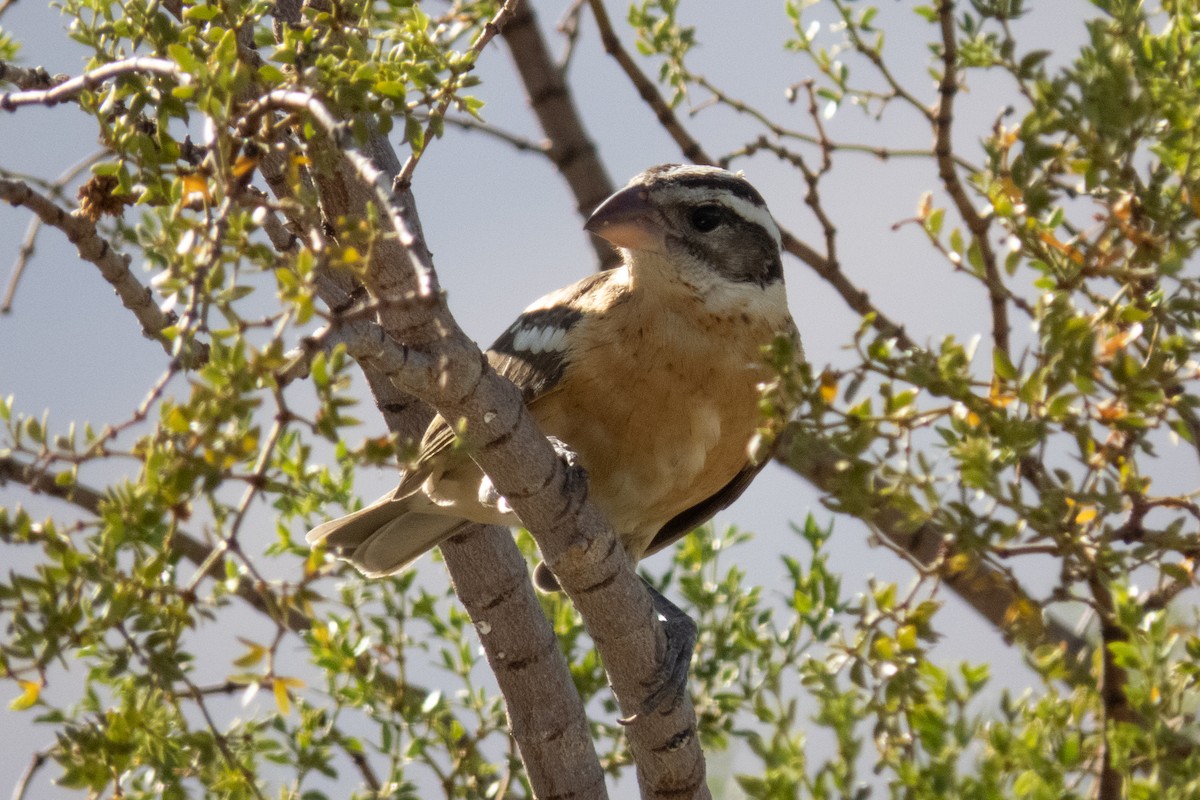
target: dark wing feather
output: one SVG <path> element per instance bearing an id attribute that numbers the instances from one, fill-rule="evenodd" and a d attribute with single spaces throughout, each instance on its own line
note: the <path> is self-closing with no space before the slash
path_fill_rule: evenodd
<path id="1" fill-rule="evenodd" d="M 601 284 L 610 283 L 615 274 L 612 270 L 590 275 L 571 285 L 548 295 L 521 314 L 513 324 L 499 337 L 486 354 L 490 362 L 497 372 L 512 381 L 522 392 L 524 400 L 528 404 L 552 390 L 559 382 L 568 363 L 569 353 L 563 349 L 541 349 L 536 352 L 517 346 L 523 332 L 540 329 L 568 331 L 582 320 L 589 313 L 595 313 L 594 306 L 585 299 L 604 292 L 606 288 Z"/>
<path id="2" fill-rule="evenodd" d="M 524 312 L 517 320 L 493 345 L 486 353 L 488 360 L 498 373 L 513 382 L 521 391 L 526 404 L 541 396 L 554 387 L 561 378 L 566 365 L 566 353 L 561 349 L 533 351 L 517 349 L 517 337 L 523 331 L 535 329 L 568 330 L 584 316 L 578 309 L 560 306 Z"/>
<path id="3" fill-rule="evenodd" d="M 749 464 L 736 474 L 733 479 L 713 495 L 679 514 L 661 528 L 642 555 L 643 558 L 669 546 L 685 535 L 709 520 L 719 511 L 723 510 L 739 498 L 754 478 L 765 466 L 765 462 L 757 464 Z"/>
<path id="4" fill-rule="evenodd" d="M 568 362 L 568 354 L 562 349 L 541 350 L 535 352 L 517 347 L 520 332 L 536 329 L 568 330 L 582 319 L 586 312 L 578 301 L 601 283 L 610 280 L 614 273 L 607 271 L 593 274 L 544 298 L 519 316 L 485 354 L 489 362 L 498 373 L 513 382 L 520 390 L 527 405 L 553 389 L 560 380 Z M 429 471 L 429 466 L 453 445 L 455 435 L 450 425 L 439 415 L 432 420 L 423 437 L 414 468 L 408 471 L 396 492 L 397 497 L 412 491 L 412 481 L 423 482 Z"/>

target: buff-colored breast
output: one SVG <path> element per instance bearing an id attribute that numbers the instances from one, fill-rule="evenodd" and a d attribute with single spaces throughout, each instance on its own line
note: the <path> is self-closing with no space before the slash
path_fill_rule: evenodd
<path id="1" fill-rule="evenodd" d="M 576 351 L 558 389 L 535 401 L 530 408 L 544 431 L 569 443 L 590 475 L 590 496 L 608 516 L 628 552 L 636 561 L 661 527 L 678 514 L 707 499 L 727 484 L 747 463 L 747 445 L 759 423 L 757 386 L 765 376 L 759 349 L 777 332 L 771 322 L 740 311 L 715 313 L 699 298 L 686 298 L 669 311 L 636 294 L 603 315 L 582 320 L 576 331 Z"/>

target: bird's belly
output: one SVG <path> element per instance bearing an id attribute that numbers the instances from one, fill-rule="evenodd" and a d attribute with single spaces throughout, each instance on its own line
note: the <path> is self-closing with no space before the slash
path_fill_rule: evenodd
<path id="1" fill-rule="evenodd" d="M 707 352 L 694 359 L 668 357 L 662 354 L 636 356 L 618 351 L 588 360 L 589 373 L 563 376 L 572 390 L 545 395 L 532 409 L 544 431 L 563 440 L 576 451 L 590 478 L 590 496 L 605 513 L 635 560 L 666 521 L 717 493 L 747 464 L 747 446 L 759 422 L 756 385 L 763 376 L 751 357 L 726 359 Z"/>

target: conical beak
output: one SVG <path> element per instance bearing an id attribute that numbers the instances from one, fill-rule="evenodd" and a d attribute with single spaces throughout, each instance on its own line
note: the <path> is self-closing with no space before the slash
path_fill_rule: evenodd
<path id="1" fill-rule="evenodd" d="M 585 229 L 618 247 L 634 250 L 656 250 L 661 248 L 664 233 L 656 220 L 657 212 L 648 199 L 648 191 L 644 185 L 627 186 L 608 198 L 595 210 L 585 224 Z"/>

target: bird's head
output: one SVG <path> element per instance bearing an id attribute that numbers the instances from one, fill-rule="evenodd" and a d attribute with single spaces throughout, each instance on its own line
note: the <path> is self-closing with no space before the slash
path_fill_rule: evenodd
<path id="1" fill-rule="evenodd" d="M 687 165 L 658 165 L 638 174 L 629 184 L 602 203 L 585 223 L 586 229 L 628 252 L 628 259 L 636 261 L 642 254 L 677 264 L 686 271 L 708 271 L 729 282 L 756 284 L 764 288 L 783 279 L 780 246 L 780 232 L 759 192 L 741 175 L 714 167 Z"/>

